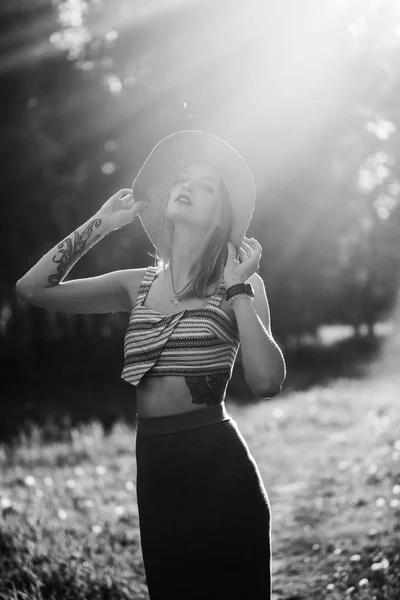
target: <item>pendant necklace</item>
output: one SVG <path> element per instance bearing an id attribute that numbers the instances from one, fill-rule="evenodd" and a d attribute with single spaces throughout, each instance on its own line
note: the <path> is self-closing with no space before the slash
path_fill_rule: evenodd
<path id="1" fill-rule="evenodd" d="M 182 293 L 188 286 L 193 280 L 193 278 L 190 280 L 180 292 L 176 292 L 173 281 L 172 272 L 172 259 L 170 262 L 170 267 L 171 281 L 173 289 L 175 296 L 170 296 L 170 300 L 173 304 L 177 305 L 180 301 L 176 296 Z"/>

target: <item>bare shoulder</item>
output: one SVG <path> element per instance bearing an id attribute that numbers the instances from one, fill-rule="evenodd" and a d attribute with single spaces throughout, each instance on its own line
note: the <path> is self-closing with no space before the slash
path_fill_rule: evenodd
<path id="1" fill-rule="evenodd" d="M 121 277 L 121 282 L 125 289 L 129 298 L 130 304 L 130 308 L 133 308 L 136 302 L 140 286 L 146 271 L 149 267 L 142 267 L 140 268 L 128 269 L 120 271 Z"/>

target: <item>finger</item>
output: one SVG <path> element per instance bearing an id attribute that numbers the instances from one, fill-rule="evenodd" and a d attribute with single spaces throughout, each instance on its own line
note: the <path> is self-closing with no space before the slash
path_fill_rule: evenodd
<path id="1" fill-rule="evenodd" d="M 255 238 L 251 238 L 249 242 L 250 244 L 251 242 L 252 246 L 256 248 L 260 248 L 261 250 L 261 246 L 260 244 Z"/>
<path id="2" fill-rule="evenodd" d="M 250 242 L 252 249 L 253 247 L 253 252 L 257 253 L 261 258 L 262 250 L 262 248 L 258 241 L 253 238 L 252 237 L 250 241 L 249 239 L 249 244 Z"/>
<path id="3" fill-rule="evenodd" d="M 132 195 L 126 195 L 120 199 L 120 201 L 124 209 L 125 208 L 126 209 L 135 208 L 135 203 L 134 199 Z"/>
<path id="4" fill-rule="evenodd" d="M 250 245 L 243 241 L 242 244 L 242 246 L 250 257 L 254 250 Z"/>
<path id="5" fill-rule="evenodd" d="M 259 255 L 261 256 L 262 252 L 262 248 L 260 244 L 258 243 L 256 243 L 255 248 L 255 252 L 260 254 Z"/>
<path id="6" fill-rule="evenodd" d="M 130 188 L 121 188 L 115 195 L 116 197 L 121 198 L 126 195 L 132 195 L 132 189 Z"/>
<path id="7" fill-rule="evenodd" d="M 250 243 L 248 244 L 254 243 L 258 244 L 258 242 L 254 237 L 250 237 L 250 238 L 246 236 L 244 236 L 244 240 L 248 243 Z"/>
<path id="8" fill-rule="evenodd" d="M 239 258 L 240 262 L 243 262 L 248 259 L 248 256 L 244 249 L 241 247 L 239 250 Z"/>
<path id="9" fill-rule="evenodd" d="M 133 206 L 131 210 L 135 213 L 140 213 L 144 208 L 150 204 L 149 202 L 145 201 L 136 201 Z"/>
<path id="10" fill-rule="evenodd" d="M 253 243 L 254 239 L 255 238 L 249 238 L 246 236 L 244 236 L 244 241 L 249 244 L 251 245 Z"/>
<path id="11" fill-rule="evenodd" d="M 234 245 L 230 242 L 228 242 L 228 260 L 235 261 L 236 259 L 236 250 Z"/>
<path id="12" fill-rule="evenodd" d="M 247 248 L 251 248 L 252 244 L 251 246 L 251 242 L 250 239 L 247 243 L 244 239 L 242 242 L 242 245 Z"/>
<path id="13" fill-rule="evenodd" d="M 134 201 L 134 199 L 132 193 L 128 194 L 126 194 L 121 197 L 120 198 L 121 201 L 125 202 L 130 201 L 128 202 Z"/>

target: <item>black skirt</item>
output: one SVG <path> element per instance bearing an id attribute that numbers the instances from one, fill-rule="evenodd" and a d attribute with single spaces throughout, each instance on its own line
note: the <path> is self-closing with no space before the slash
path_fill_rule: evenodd
<path id="1" fill-rule="evenodd" d="M 137 492 L 142 550 L 147 583 L 151 600 L 233 600 L 238 599 L 271 600 L 271 513 L 269 500 L 257 466 L 234 420 L 227 414 L 223 404 L 188 413 L 164 417 L 146 418 L 138 417 L 136 438 Z"/>

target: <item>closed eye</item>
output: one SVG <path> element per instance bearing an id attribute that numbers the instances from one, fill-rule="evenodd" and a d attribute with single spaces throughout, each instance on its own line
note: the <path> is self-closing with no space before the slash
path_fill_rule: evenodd
<path id="1" fill-rule="evenodd" d="M 200 184 L 200 186 L 210 192 L 212 192 L 214 191 L 214 187 L 210 185 L 204 184 Z M 187 181 L 187 178 L 183 177 L 182 177 L 178 179 L 177 178 L 176 185 L 183 183 Z"/>

